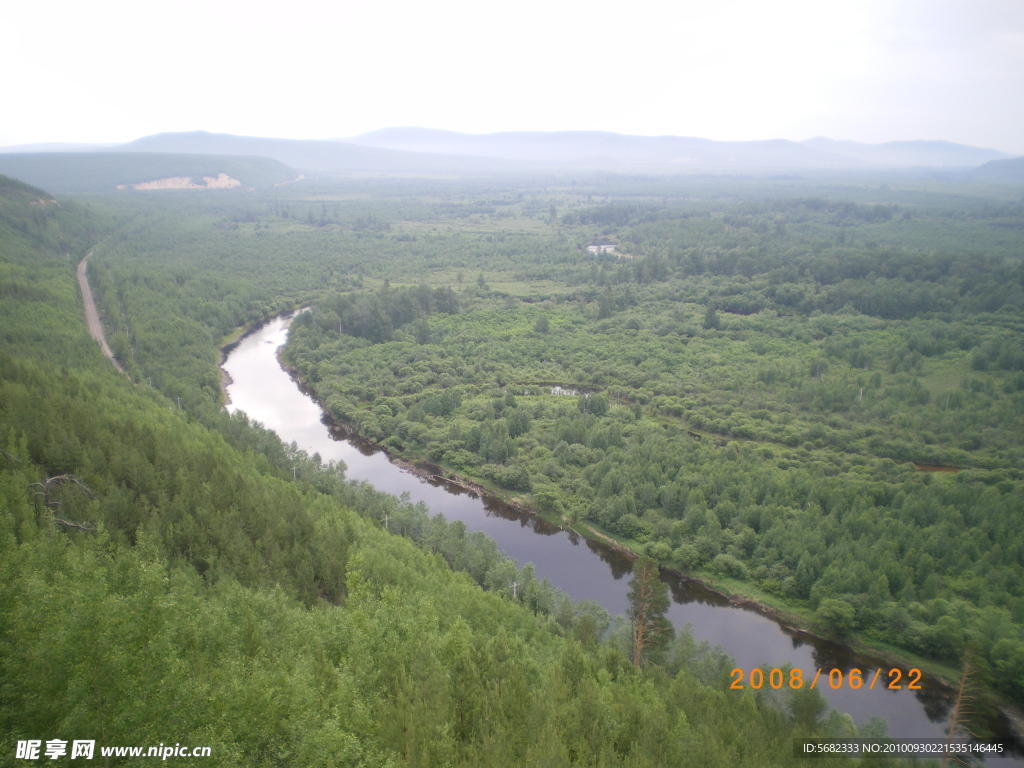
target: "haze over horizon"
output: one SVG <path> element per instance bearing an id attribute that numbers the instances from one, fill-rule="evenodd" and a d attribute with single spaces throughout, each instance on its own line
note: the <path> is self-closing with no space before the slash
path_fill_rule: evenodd
<path id="1" fill-rule="evenodd" d="M 576 0 L 487 8 L 461 0 L 424 4 L 328 6 L 302 0 L 286 9 L 231 0 L 138 6 L 123 0 L 101 0 L 87 6 L 59 0 L 47 6 L 21 4 L 4 10 L 9 36 L 0 58 L 8 71 L 27 73 L 8 82 L 0 146 L 52 142 L 118 144 L 156 133 L 194 130 L 292 139 L 345 138 L 392 126 L 419 126 L 475 134 L 509 131 L 597 130 L 644 136 L 668 135 L 730 141 L 825 137 L 871 143 L 939 139 L 1024 156 L 1024 4 L 1011 0 L 843 0 L 824 5 L 808 0 L 783 0 L 769 6 L 749 0 L 727 0 L 712 7 L 686 2 L 670 7 L 642 0 L 625 15 L 617 4 Z"/>

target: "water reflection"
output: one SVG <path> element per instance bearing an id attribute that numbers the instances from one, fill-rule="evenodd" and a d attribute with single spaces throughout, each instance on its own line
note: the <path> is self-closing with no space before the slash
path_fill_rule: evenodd
<path id="1" fill-rule="evenodd" d="M 601 561 L 605 563 L 610 569 L 610 573 L 615 580 L 620 580 L 624 577 L 632 573 L 632 561 L 620 552 L 603 545 L 598 542 L 591 539 L 584 539 L 591 552 L 597 555 Z M 574 532 L 573 536 L 578 536 Z"/>

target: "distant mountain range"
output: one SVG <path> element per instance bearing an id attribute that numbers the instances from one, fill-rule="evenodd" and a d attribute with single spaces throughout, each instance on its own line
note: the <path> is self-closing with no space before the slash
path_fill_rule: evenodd
<path id="1" fill-rule="evenodd" d="M 310 175 L 390 174 L 401 175 L 471 175 L 530 171 L 599 169 L 622 172 L 669 173 L 778 173 L 875 169 L 939 169 L 994 181 L 1018 181 L 1017 160 L 1003 152 L 940 141 L 911 141 L 870 144 L 819 137 L 801 142 L 782 140 L 731 142 L 672 136 L 647 137 L 595 131 L 547 132 L 510 132 L 477 135 L 419 128 L 390 128 L 347 139 L 327 140 L 294 140 L 194 132 L 156 134 L 119 146 L 38 144 L 0 149 L 0 172 L 60 192 L 103 190 L 173 176 L 213 176 L 226 172 L 246 186 L 263 186 L 293 179 L 300 173 Z"/>
<path id="2" fill-rule="evenodd" d="M 671 136 L 650 137 L 593 131 L 546 132 L 514 132 L 477 135 L 419 128 L 390 128 L 347 139 L 327 140 L 294 140 L 235 136 L 202 132 L 159 134 L 113 148 L 117 152 L 134 151 L 267 156 L 309 173 L 392 172 L 449 173 L 484 173 L 529 168 L 592 168 L 670 172 L 705 171 L 835 170 L 863 168 L 970 168 L 1012 156 L 1000 151 L 938 141 L 891 142 L 877 145 L 818 138 L 802 142 L 783 140 L 728 142 Z"/>
<path id="3" fill-rule="evenodd" d="M 731 142 L 672 136 L 646 137 L 594 131 L 560 132 L 514 132 L 477 135 L 418 128 L 389 128 L 343 140 L 361 146 L 449 155 L 467 155 L 532 163 L 610 167 L 644 167 L 718 169 L 823 169 L 932 167 L 949 168 L 968 168 L 1013 156 L 1003 152 L 940 141 L 901 141 L 874 145 L 850 141 L 837 141 L 821 137 L 801 142 L 782 140 Z"/>
<path id="4" fill-rule="evenodd" d="M 380 173 L 470 173 L 512 169 L 513 163 L 473 157 L 450 157 L 437 154 L 426 154 L 412 150 L 373 147 L 335 140 L 297 140 L 238 136 L 197 131 L 184 133 L 166 133 L 145 137 L 112 149 L 117 152 L 148 152 L 260 156 L 274 159 L 307 173 L 339 173 L 344 174 L 365 172 Z"/>

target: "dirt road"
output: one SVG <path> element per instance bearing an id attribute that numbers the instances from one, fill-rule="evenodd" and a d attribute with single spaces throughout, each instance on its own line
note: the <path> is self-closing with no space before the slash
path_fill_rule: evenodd
<path id="1" fill-rule="evenodd" d="M 125 373 L 124 368 L 115 357 L 106 340 L 99 318 L 93 295 L 86 276 L 88 258 L 93 254 L 89 252 L 80 262 L 77 269 L 77 277 L 82 295 L 88 329 L 93 338 L 98 342 L 103 352 L 111 362 L 121 373 Z"/>

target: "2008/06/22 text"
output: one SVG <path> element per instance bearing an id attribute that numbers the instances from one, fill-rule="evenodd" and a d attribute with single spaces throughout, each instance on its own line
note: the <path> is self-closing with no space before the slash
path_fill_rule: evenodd
<path id="1" fill-rule="evenodd" d="M 821 682 L 834 690 L 846 687 L 853 690 L 866 689 L 870 690 L 880 685 L 891 690 L 920 690 L 922 674 L 919 669 L 913 668 L 905 672 L 897 668 L 888 669 L 883 679 L 883 669 L 877 668 L 872 675 L 870 670 L 866 673 L 857 667 L 846 672 L 837 668 L 826 670 L 817 667 L 808 687 L 813 689 L 818 685 L 820 678 L 825 677 Z M 808 677 L 802 670 L 794 668 L 785 669 L 775 668 L 766 671 L 756 667 L 746 672 L 742 669 L 736 668 L 730 671 L 732 681 L 729 689 L 742 690 L 748 687 L 757 690 L 767 687 L 774 689 L 780 689 L 786 687 L 796 690 L 802 689 L 807 682 Z"/>

